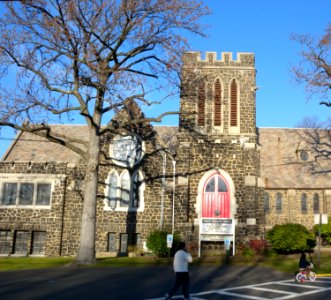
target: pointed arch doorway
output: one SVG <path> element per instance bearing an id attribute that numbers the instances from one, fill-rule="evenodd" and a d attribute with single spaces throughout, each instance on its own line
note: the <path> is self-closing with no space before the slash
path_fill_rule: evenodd
<path id="1" fill-rule="evenodd" d="M 214 173 L 216 174 L 211 175 L 205 184 L 203 192 L 202 201 L 202 218 L 230 218 L 230 193 L 229 188 L 227 183 L 224 179 L 220 174 Z"/>
<path id="2" fill-rule="evenodd" d="M 236 203 L 234 195 L 234 184 L 228 173 L 223 170 L 211 170 L 203 175 L 200 181 L 198 194 L 197 205 L 199 220 L 199 257 L 201 253 L 201 241 L 209 241 L 224 242 L 225 249 L 229 250 L 232 243 L 232 252 L 235 253 L 235 229 L 234 216 L 236 212 Z"/>

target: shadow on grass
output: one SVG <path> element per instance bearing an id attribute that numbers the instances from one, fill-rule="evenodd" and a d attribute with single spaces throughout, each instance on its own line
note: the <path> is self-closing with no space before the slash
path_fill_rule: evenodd
<path id="1" fill-rule="evenodd" d="M 134 267 L 155 266 L 171 266 L 174 258 L 161 258 L 150 255 L 144 255 L 146 256 L 128 257 L 103 257 L 97 258 L 96 263 L 92 265 L 76 266 L 74 257 L 0 257 L 0 271 L 17 270 L 42 269 L 65 267 Z M 228 258 L 224 255 L 222 256 L 207 256 L 199 258 L 195 257 L 192 266 L 199 266 L 207 265 L 220 266 L 224 265 L 241 266 L 258 266 L 269 267 L 284 272 L 295 274 L 298 270 L 299 255 L 276 255 L 271 257 L 267 257 L 262 255 L 255 255 L 251 257 L 239 256 L 232 256 Z M 325 252 L 320 254 L 320 266 L 317 265 L 317 252 L 312 255 L 315 267 L 314 270 L 317 273 L 331 273 L 331 252 Z"/>

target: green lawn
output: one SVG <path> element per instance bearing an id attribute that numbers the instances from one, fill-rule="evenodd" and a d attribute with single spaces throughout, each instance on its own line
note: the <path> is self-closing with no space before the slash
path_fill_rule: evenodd
<path id="1" fill-rule="evenodd" d="M 298 273 L 298 263 L 300 255 L 298 254 L 296 255 L 278 255 L 271 257 L 258 256 L 254 256 L 254 258 L 248 257 L 234 257 L 231 261 L 232 264 L 258 265 L 269 267 L 285 272 L 294 273 Z M 331 252 L 325 252 L 320 254 L 320 259 L 318 265 L 318 256 L 315 252 L 312 256 L 312 258 L 314 265 L 314 271 L 318 274 L 331 274 Z"/>
<path id="2" fill-rule="evenodd" d="M 44 268 L 54 268 L 74 266 L 74 258 L 70 257 L 61 257 L 57 258 L 43 257 L 0 257 L 0 271 L 37 269 Z M 267 257 L 263 256 L 245 257 L 237 256 L 231 257 L 229 263 L 235 265 L 256 265 L 270 267 L 282 271 L 292 273 L 296 273 L 298 269 L 298 265 L 299 255 L 276 255 L 278 256 Z M 98 258 L 96 264 L 89 267 L 119 267 L 128 266 L 135 267 L 171 264 L 172 259 L 164 258 L 158 258 L 151 256 L 140 256 L 138 257 L 120 257 Z M 314 270 L 317 274 L 331 273 L 331 252 L 326 252 L 320 254 L 320 266 L 318 266 L 318 261 L 317 254 L 312 255 L 315 267 Z M 196 265 L 204 265 L 208 264 L 219 265 L 226 263 L 224 257 L 215 256 L 213 257 L 195 258 L 193 264 Z"/>

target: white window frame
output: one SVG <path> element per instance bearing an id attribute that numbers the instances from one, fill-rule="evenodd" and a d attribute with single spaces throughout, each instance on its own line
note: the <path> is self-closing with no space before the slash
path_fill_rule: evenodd
<path id="1" fill-rule="evenodd" d="M 13 209 L 21 208 L 24 209 L 50 209 L 52 204 L 52 197 L 54 190 L 55 185 L 60 183 L 61 177 L 57 175 L 43 174 L 0 174 L 0 208 Z M 19 188 L 22 183 L 30 183 L 34 185 L 33 200 L 31 205 L 25 205 L 19 204 Z M 16 196 L 16 200 L 15 204 L 11 205 L 2 204 L 3 191 L 5 183 L 17 183 L 18 185 Z M 51 188 L 50 189 L 50 201 L 48 205 L 36 205 L 37 195 L 37 190 L 38 184 L 49 184 Z"/>
<path id="2" fill-rule="evenodd" d="M 104 211 L 120 211 L 124 212 L 131 211 L 135 211 L 139 212 L 144 210 L 144 200 L 143 195 L 144 197 L 145 184 L 143 181 L 143 176 L 141 171 L 137 171 L 132 175 L 135 176 L 138 172 L 139 180 L 141 183 L 139 190 L 139 207 L 133 207 L 133 180 L 130 176 L 130 183 L 129 206 L 120 206 L 121 192 L 122 181 L 123 177 L 128 175 L 128 170 L 123 170 L 120 175 L 114 170 L 111 170 L 109 173 L 107 178 L 105 182 L 106 183 L 104 203 Z M 116 195 L 117 201 L 115 209 L 111 208 L 109 195 L 110 189 L 110 177 L 115 174 L 117 178 L 117 187 Z"/>

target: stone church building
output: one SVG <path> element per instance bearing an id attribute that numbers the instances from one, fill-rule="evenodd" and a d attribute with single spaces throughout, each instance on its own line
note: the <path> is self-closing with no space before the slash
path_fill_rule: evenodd
<path id="1" fill-rule="evenodd" d="M 198 250 L 232 244 L 233 250 L 240 245 L 254 241 L 264 241 L 266 232 L 276 224 L 300 223 L 311 230 L 314 224 L 314 214 L 331 214 L 331 174 L 312 174 L 306 166 L 313 158 L 303 138 L 304 129 L 256 128 L 256 72 L 254 55 L 250 53 L 238 53 L 235 59 L 231 53 L 221 53 L 219 59 L 215 52 L 208 52 L 202 57 L 197 51 L 184 54 L 183 63 L 179 126 L 157 126 L 147 125 L 133 128 L 131 135 L 106 136 L 102 139 L 99 173 L 100 181 L 98 190 L 96 232 L 96 255 L 125 255 L 132 246 L 143 247 L 150 232 L 158 228 L 166 229 L 170 233 L 179 232 L 183 240 L 198 244 Z M 84 161 L 75 153 L 66 148 L 27 133 L 19 133 L 0 162 L 0 255 L 40 255 L 55 256 L 76 255 L 79 242 L 84 186 Z M 85 138 L 85 127 L 77 125 L 52 125 L 53 130 L 71 136 Z M 132 118 L 143 113 L 135 103 L 131 103 L 114 118 Z"/>

